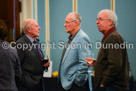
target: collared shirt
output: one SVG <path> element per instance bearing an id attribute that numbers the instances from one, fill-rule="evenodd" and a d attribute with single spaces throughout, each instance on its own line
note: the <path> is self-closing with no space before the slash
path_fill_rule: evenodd
<path id="1" fill-rule="evenodd" d="M 40 45 L 37 40 L 38 39 L 33 40 L 32 38 L 25 34 L 26 37 L 33 43 L 34 43 L 39 54 L 42 59 L 44 58 L 44 54 L 43 56 L 42 51 L 40 48 Z"/>
<path id="2" fill-rule="evenodd" d="M 70 44 L 77 34 L 80 30 L 80 28 L 73 37 L 71 34 L 68 38 L 69 38 L 69 40 L 66 45 L 68 46 L 64 47 L 63 53 L 62 54 L 61 61 L 62 61 L 66 51 L 68 47 L 69 44 L 70 46 Z"/>
<path id="3" fill-rule="evenodd" d="M 103 39 L 105 39 L 110 33 L 116 29 L 116 27 L 111 27 L 113 28 L 109 29 L 107 33 L 105 33 Z"/>
<path id="4" fill-rule="evenodd" d="M 25 34 L 26 37 L 33 43 L 34 40 L 32 38 Z"/>

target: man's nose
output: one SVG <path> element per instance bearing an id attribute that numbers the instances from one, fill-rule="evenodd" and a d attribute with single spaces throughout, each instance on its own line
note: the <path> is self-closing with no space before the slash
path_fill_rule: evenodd
<path id="1" fill-rule="evenodd" d="M 39 29 L 40 31 L 40 26 Z"/>
<path id="2" fill-rule="evenodd" d="M 96 23 L 97 24 L 100 22 L 97 20 Z"/>
<path id="3" fill-rule="evenodd" d="M 65 22 L 64 27 L 66 27 L 66 23 Z"/>

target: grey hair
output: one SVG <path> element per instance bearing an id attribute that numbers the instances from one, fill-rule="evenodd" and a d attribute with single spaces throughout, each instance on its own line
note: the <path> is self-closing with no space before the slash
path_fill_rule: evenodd
<path id="1" fill-rule="evenodd" d="M 78 24 L 81 24 L 81 21 L 82 19 L 79 13 L 75 12 L 70 12 L 73 13 L 74 17 L 71 19 L 76 20 L 80 23 Z"/>
<path id="2" fill-rule="evenodd" d="M 28 26 L 29 28 L 32 23 L 31 21 L 36 21 L 33 19 L 27 19 L 23 21 L 22 25 L 22 29 L 23 33 L 26 33 L 27 31 L 27 29 L 26 29 Z"/>
<path id="3" fill-rule="evenodd" d="M 108 16 L 108 18 L 112 20 L 113 21 L 113 25 L 117 25 L 117 22 L 118 18 L 115 12 L 111 10 L 105 9 L 103 10 L 102 10 L 98 13 L 105 12 L 106 12 Z"/>

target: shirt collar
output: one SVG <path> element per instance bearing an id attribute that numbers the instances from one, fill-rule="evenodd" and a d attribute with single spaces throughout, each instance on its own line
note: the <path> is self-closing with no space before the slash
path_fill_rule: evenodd
<path id="1" fill-rule="evenodd" d="M 104 40 L 110 33 L 116 29 L 116 27 L 113 27 L 109 29 L 108 32 L 105 33 L 103 37 Z"/>
<path id="2" fill-rule="evenodd" d="M 25 34 L 26 37 L 33 43 L 34 40 L 32 38 Z"/>
<path id="3" fill-rule="evenodd" d="M 80 30 L 79 28 L 79 31 L 78 30 L 74 36 L 70 35 L 69 38 L 68 36 L 69 40 L 75 39 L 74 38 L 77 34 Z"/>

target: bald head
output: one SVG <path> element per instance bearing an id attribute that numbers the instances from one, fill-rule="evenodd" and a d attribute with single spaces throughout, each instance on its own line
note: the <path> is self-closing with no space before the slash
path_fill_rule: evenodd
<path id="1" fill-rule="evenodd" d="M 64 27 L 66 28 L 66 32 L 72 35 L 73 35 L 80 29 L 81 17 L 78 13 L 74 12 L 69 13 L 67 16 L 66 15 Z"/>
<path id="2" fill-rule="evenodd" d="M 79 24 L 81 23 L 81 18 L 80 14 L 75 12 L 72 12 L 68 14 L 67 17 L 72 20 L 76 20 L 80 23 Z"/>

